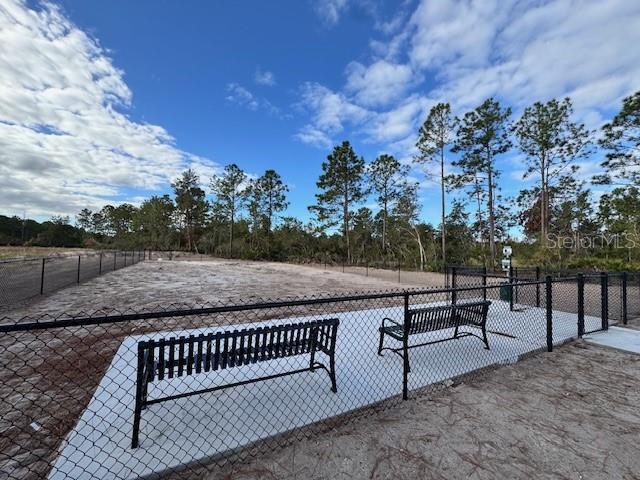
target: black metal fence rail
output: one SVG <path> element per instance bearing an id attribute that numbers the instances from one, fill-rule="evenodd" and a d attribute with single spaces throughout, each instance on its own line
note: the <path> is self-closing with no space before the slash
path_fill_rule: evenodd
<path id="1" fill-rule="evenodd" d="M 251 303 L 234 305 L 212 304 L 191 308 L 173 305 L 162 309 L 101 312 L 83 316 L 63 314 L 0 319 L 0 470 L 10 478 L 114 478 L 206 476 L 221 467 L 326 431 L 351 419 L 370 414 L 426 392 L 433 392 L 459 381 L 538 352 L 547 351 L 586 332 L 607 329 L 611 322 L 622 321 L 639 307 L 640 278 L 606 274 L 595 277 L 583 275 L 561 279 L 549 276 L 539 281 L 520 281 L 506 284 L 468 285 L 455 288 L 402 290 Z M 335 372 L 333 377 L 320 370 L 322 365 Z M 320 330 L 330 318 L 333 330 Z M 512 293 L 511 300 L 504 298 L 505 288 Z"/>
<path id="2" fill-rule="evenodd" d="M 146 258 L 146 251 L 106 251 L 97 253 L 46 257 L 35 257 L 0 261 L 0 311 L 11 307 L 21 302 L 40 296 L 48 294 L 72 284 L 78 284 L 100 275 L 138 263 Z"/>

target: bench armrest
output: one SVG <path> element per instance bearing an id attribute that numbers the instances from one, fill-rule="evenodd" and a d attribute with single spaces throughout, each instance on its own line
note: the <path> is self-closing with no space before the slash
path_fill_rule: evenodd
<path id="1" fill-rule="evenodd" d="M 388 321 L 398 326 L 402 327 L 404 325 L 390 318 L 386 317 L 382 319 L 382 327 L 383 329 L 386 325 L 385 326 L 385 321 Z"/>

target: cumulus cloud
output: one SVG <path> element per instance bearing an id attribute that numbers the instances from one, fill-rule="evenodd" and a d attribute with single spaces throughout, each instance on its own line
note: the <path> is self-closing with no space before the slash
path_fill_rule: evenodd
<path id="1" fill-rule="evenodd" d="M 364 105 L 384 105 L 401 97 L 410 85 L 418 80 L 418 76 L 414 75 L 410 66 L 406 65 L 391 63 L 385 60 L 379 60 L 366 67 L 358 62 L 351 62 L 346 69 L 347 79 L 346 90 L 355 96 L 356 101 Z"/>
<path id="2" fill-rule="evenodd" d="M 275 86 L 276 82 L 275 75 L 271 72 L 267 70 L 263 72 L 260 67 L 257 67 L 254 77 L 255 82 L 260 85 L 269 86 Z"/>
<path id="3" fill-rule="evenodd" d="M 316 130 L 324 132 L 326 137 L 343 131 L 345 124 L 357 125 L 364 121 L 370 114 L 368 110 L 355 104 L 348 100 L 345 96 L 317 83 L 305 83 L 302 88 L 300 105 L 312 113 L 312 127 Z M 309 130 L 307 125 L 305 129 Z"/>
<path id="4" fill-rule="evenodd" d="M 382 37 L 370 41 L 371 61 L 351 61 L 346 67 L 347 81 L 342 89 L 332 90 L 316 85 L 310 100 L 308 91 L 303 91 L 303 101 L 311 105 L 311 124 L 316 132 L 313 138 L 320 138 L 319 131 L 330 137 L 348 125 L 352 134 L 364 133 L 366 139 L 405 158 L 398 146 L 412 144 L 419 122 L 423 120 L 433 101 L 449 101 L 455 113 L 460 115 L 493 95 L 512 107 L 516 116 L 533 101 L 570 96 L 574 102 L 576 117 L 590 128 L 596 128 L 619 107 L 622 98 L 640 88 L 640 40 L 640 3 L 616 0 L 606 2 L 550 0 L 543 2 L 521 2 L 516 0 L 456 1 L 422 1 L 405 5 L 408 11 L 399 11 L 391 18 L 375 25 Z M 342 4 L 336 11 L 343 11 L 348 7 Z"/>
<path id="5" fill-rule="evenodd" d="M 46 216 L 56 214 L 74 214 L 83 207 L 96 208 L 121 198 L 128 190 L 149 191 L 165 186 L 194 161 L 213 166 L 208 160 L 196 157 L 177 148 L 174 138 L 163 128 L 157 125 L 133 121 L 126 113 L 132 102 L 132 93 L 124 81 L 123 72 L 116 68 L 101 46 L 66 18 L 60 9 L 50 4 L 31 9 L 22 0 L 5 0 L 0 7 L 0 153 L 0 202 L 5 213 L 20 213 L 24 211 L 33 216 Z"/>

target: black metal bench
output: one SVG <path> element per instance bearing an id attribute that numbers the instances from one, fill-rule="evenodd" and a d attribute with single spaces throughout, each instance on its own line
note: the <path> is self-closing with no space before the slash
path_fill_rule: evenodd
<path id="1" fill-rule="evenodd" d="M 382 351 L 389 350 L 404 358 L 402 351 L 406 349 L 452 340 L 468 336 L 475 336 L 484 342 L 485 348 L 489 350 L 489 345 L 486 332 L 486 322 L 490 301 L 478 301 L 419 308 L 406 310 L 403 324 L 389 318 L 384 318 L 379 329 L 380 335 L 378 355 L 382 355 Z M 408 344 L 409 336 L 431 332 L 450 328 L 454 329 L 453 337 L 435 340 L 413 345 Z M 403 346 L 398 348 L 383 347 L 385 334 L 396 340 L 403 342 Z M 459 328 L 465 326 L 480 327 L 482 333 L 482 337 L 472 332 L 459 332 Z M 384 323 L 389 321 L 391 325 Z"/>
<path id="2" fill-rule="evenodd" d="M 142 411 L 149 405 L 199 394 L 285 376 L 321 368 L 328 372 L 331 382 L 331 390 L 337 393 L 335 369 L 335 347 L 339 319 L 333 318 L 299 323 L 220 332 L 204 335 L 144 341 L 138 342 L 138 360 L 132 443 L 132 448 L 137 448 L 139 441 L 139 430 Z M 309 366 L 307 367 L 179 394 L 151 399 L 147 398 L 149 384 L 157 381 L 243 366 L 285 357 L 296 356 L 310 354 Z M 329 357 L 329 368 L 316 360 L 316 352 L 322 352 Z"/>

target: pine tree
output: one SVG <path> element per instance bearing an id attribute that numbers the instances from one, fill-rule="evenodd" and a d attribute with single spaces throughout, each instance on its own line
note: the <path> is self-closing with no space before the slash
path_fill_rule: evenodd
<path id="1" fill-rule="evenodd" d="M 446 181 L 445 172 L 445 151 L 452 141 L 456 122 L 455 118 L 452 115 L 449 103 L 438 103 L 431 109 L 427 118 L 421 127 L 419 133 L 419 138 L 416 146 L 420 152 L 416 157 L 416 161 L 423 164 L 434 163 L 439 163 L 439 176 L 441 191 L 441 227 L 442 261 L 443 266 L 446 267 L 446 236 L 445 185 Z"/>
<path id="2" fill-rule="evenodd" d="M 606 173 L 595 178 L 596 183 L 605 184 L 615 184 L 640 186 L 640 90 L 632 95 L 624 99 L 621 111 L 617 114 L 612 121 L 604 125 L 602 130 L 604 135 L 599 142 L 600 146 L 608 151 L 606 159 L 601 165 L 605 168 Z"/>
<path id="3" fill-rule="evenodd" d="M 512 146 L 509 136 L 508 123 L 511 112 L 510 108 L 501 108 L 499 102 L 491 98 L 486 100 L 474 110 L 465 114 L 456 133 L 456 138 L 452 149 L 453 153 L 462 152 L 462 157 L 452 164 L 461 168 L 463 175 L 479 178 L 478 185 L 486 189 L 486 194 L 490 256 L 490 267 L 496 267 L 496 250 L 495 201 L 496 179 L 499 173 L 496 167 L 496 157 L 507 152 Z"/>
<path id="4" fill-rule="evenodd" d="M 540 235 L 542 244 L 546 244 L 549 229 L 550 209 L 550 188 L 559 181 L 565 175 L 574 171 L 577 167 L 574 163 L 588 154 L 589 132 L 583 125 L 570 121 L 573 110 L 570 98 L 566 98 L 561 102 L 555 99 L 545 103 L 537 102 L 532 106 L 526 108 L 521 117 L 514 125 L 514 132 L 520 149 L 526 156 L 526 165 L 525 178 L 534 175 L 539 176 Z"/>
<path id="5" fill-rule="evenodd" d="M 387 237 L 389 209 L 400 196 L 409 170 L 408 166 L 403 165 L 391 155 L 383 154 L 376 158 L 376 160 L 369 165 L 368 171 L 370 184 L 372 189 L 377 195 L 377 200 L 381 210 L 382 224 L 381 246 L 383 254 L 386 253 L 388 245 Z"/>
<path id="6" fill-rule="evenodd" d="M 213 208 L 215 214 L 220 216 L 228 221 L 229 227 L 229 231 L 228 256 L 233 256 L 234 227 L 237 214 L 243 207 L 247 197 L 247 191 L 242 189 L 243 184 L 246 179 L 246 173 L 235 164 L 226 165 L 222 174 L 213 176 L 210 183 L 211 190 L 215 197 Z"/>
<path id="7" fill-rule="evenodd" d="M 205 192 L 199 185 L 199 177 L 193 170 L 188 169 L 171 185 L 174 190 L 176 207 L 177 213 L 186 235 L 187 241 L 187 249 L 191 251 L 195 250 L 197 253 L 197 243 L 195 237 L 197 231 L 203 227 L 207 218 L 208 204 L 205 198 Z"/>
<path id="8" fill-rule="evenodd" d="M 288 187 L 282 180 L 279 174 L 275 170 L 269 169 L 256 181 L 256 187 L 261 191 L 261 203 L 260 207 L 266 219 L 267 241 L 268 250 L 270 246 L 270 239 L 273 227 L 274 216 L 278 213 L 285 211 L 289 204 L 286 199 L 286 195 L 289 191 Z"/>
<path id="9" fill-rule="evenodd" d="M 347 261 L 350 262 L 352 257 L 349 230 L 351 211 L 352 207 L 360 202 L 366 195 L 364 184 L 365 163 L 363 158 L 357 156 L 348 141 L 344 141 L 341 145 L 336 146 L 322 165 L 323 172 L 316 183 L 321 192 L 316 194 L 317 204 L 308 208 L 317 215 L 317 219 L 322 225 L 324 229 L 340 224 L 345 242 Z"/>

